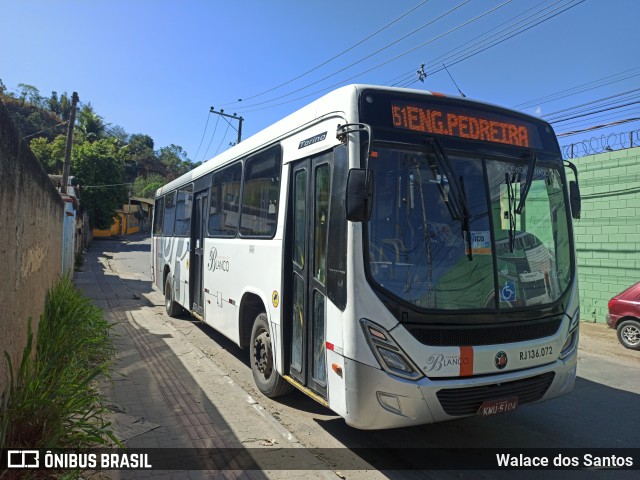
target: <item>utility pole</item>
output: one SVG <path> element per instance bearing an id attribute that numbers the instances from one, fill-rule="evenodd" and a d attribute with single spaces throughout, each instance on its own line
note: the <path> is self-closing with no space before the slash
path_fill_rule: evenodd
<path id="1" fill-rule="evenodd" d="M 234 119 L 239 121 L 239 125 L 237 129 L 238 135 L 237 139 L 237 143 L 241 143 L 242 129 L 242 124 L 243 120 L 244 120 L 242 116 L 238 117 L 236 112 L 232 115 L 226 114 L 222 108 L 219 112 L 215 110 L 213 106 L 211 107 L 210 108 L 210 112 L 213 113 L 226 117 Z"/>
<path id="2" fill-rule="evenodd" d="M 69 120 L 66 144 L 64 165 L 63 168 L 63 176 L 61 189 L 61 193 L 65 195 L 67 194 L 67 188 L 68 178 L 70 173 L 71 153 L 73 137 L 73 132 L 76 114 L 76 107 L 79 100 L 77 92 L 73 92 Z"/>

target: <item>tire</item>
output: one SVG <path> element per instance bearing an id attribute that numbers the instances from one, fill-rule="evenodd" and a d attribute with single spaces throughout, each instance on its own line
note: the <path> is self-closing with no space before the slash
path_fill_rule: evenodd
<path id="1" fill-rule="evenodd" d="M 174 301 L 173 294 L 173 288 L 171 279 L 171 275 L 168 275 L 165 284 L 165 306 L 167 315 L 171 317 L 176 317 L 181 313 L 182 309 L 178 303 Z"/>
<path id="2" fill-rule="evenodd" d="M 259 390 L 266 396 L 272 398 L 287 394 L 292 390 L 292 386 L 277 372 L 274 365 L 272 345 L 269 330 L 268 322 L 266 313 L 260 313 L 255 319 L 251 333 L 250 348 L 250 358 L 251 368 L 254 380 Z"/>
<path id="3" fill-rule="evenodd" d="M 632 319 L 627 319 L 618 324 L 617 331 L 617 335 L 620 342 L 625 348 L 636 350 L 640 350 L 640 321 Z"/>

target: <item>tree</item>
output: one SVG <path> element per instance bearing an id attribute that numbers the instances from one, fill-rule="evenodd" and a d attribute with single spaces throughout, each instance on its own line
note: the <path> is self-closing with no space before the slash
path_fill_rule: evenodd
<path id="1" fill-rule="evenodd" d="M 91 142 L 105 138 L 105 123 L 103 117 L 96 114 L 91 104 L 89 103 L 83 106 L 78 112 L 78 133 L 83 136 L 84 139 Z"/>
<path id="2" fill-rule="evenodd" d="M 160 148 L 157 152 L 157 158 L 166 166 L 169 177 L 173 179 L 189 171 L 189 164 L 186 153 L 182 148 L 182 147 L 172 144 L 169 146 Z"/>
<path id="3" fill-rule="evenodd" d="M 57 93 L 56 91 L 52 91 L 51 97 L 50 98 L 46 100 L 47 106 L 49 110 L 57 115 L 61 115 L 61 111 L 60 102 L 58 98 Z"/>
<path id="4" fill-rule="evenodd" d="M 127 145 L 129 140 L 129 135 L 124 128 L 118 125 L 113 125 L 109 124 L 108 132 L 106 132 L 107 138 L 114 138 L 119 146 L 123 147 Z"/>
<path id="5" fill-rule="evenodd" d="M 66 139 L 65 135 L 58 135 L 51 143 L 44 137 L 38 137 L 31 140 L 30 147 L 35 156 L 40 162 L 47 173 L 52 174 L 62 174 L 62 170 L 64 162 Z"/>
<path id="6" fill-rule="evenodd" d="M 62 117 L 63 120 L 69 120 L 70 116 L 71 106 L 71 101 L 66 92 L 60 96 L 59 104 L 60 102 L 60 113 Z"/>
<path id="7" fill-rule="evenodd" d="M 165 178 L 158 174 L 154 173 L 145 178 L 141 176 L 137 177 L 134 183 L 133 188 L 133 195 L 136 196 L 146 198 L 154 198 L 155 191 L 162 186 L 167 183 Z"/>
<path id="8" fill-rule="evenodd" d="M 34 86 L 22 83 L 19 83 L 18 86 L 20 92 L 19 97 L 22 105 L 24 105 L 26 100 L 35 106 L 42 107 L 42 98 L 38 89 Z"/>
<path id="9" fill-rule="evenodd" d="M 157 158 L 167 167 L 167 176 L 170 180 L 178 177 L 202 164 L 200 163 L 192 164 L 188 158 L 186 151 L 184 151 L 182 147 L 172 144 L 169 146 L 160 148 L 157 152 Z"/>
<path id="10" fill-rule="evenodd" d="M 107 229 L 111 226 L 115 212 L 126 201 L 128 188 L 123 184 L 124 170 L 123 162 L 117 157 L 117 148 L 113 139 L 103 139 L 92 142 L 86 141 L 74 146 L 72 157 L 72 173 L 79 182 L 81 190 L 81 205 L 89 214 L 91 228 Z"/>
<path id="11" fill-rule="evenodd" d="M 151 173 L 159 173 L 164 176 L 165 171 L 158 171 L 157 162 L 154 151 L 154 141 L 150 136 L 142 134 L 132 134 L 129 138 L 129 142 L 127 146 L 124 150 L 125 176 L 128 182 L 133 182 L 135 178 L 142 174 L 146 178 Z"/>

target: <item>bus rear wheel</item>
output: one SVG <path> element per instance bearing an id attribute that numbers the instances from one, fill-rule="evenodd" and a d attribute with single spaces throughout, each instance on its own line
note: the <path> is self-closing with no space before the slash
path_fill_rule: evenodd
<path id="1" fill-rule="evenodd" d="M 174 301 L 173 296 L 173 291 L 171 277 L 170 275 L 166 278 L 164 294 L 165 292 L 165 306 L 167 315 L 171 317 L 175 317 L 180 314 L 182 309 L 178 303 Z"/>
<path id="2" fill-rule="evenodd" d="M 283 395 L 289 393 L 293 387 L 275 370 L 273 351 L 271 339 L 269 331 L 268 321 L 266 313 L 260 313 L 256 318 L 254 322 L 251 334 L 250 349 L 250 356 L 251 368 L 255 383 L 260 391 L 266 396 L 271 398 Z"/>

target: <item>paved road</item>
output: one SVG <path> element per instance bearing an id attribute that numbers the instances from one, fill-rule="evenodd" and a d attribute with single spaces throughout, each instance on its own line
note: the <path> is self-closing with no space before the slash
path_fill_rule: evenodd
<path id="1" fill-rule="evenodd" d="M 602 324 L 583 324 L 576 389 L 571 395 L 546 403 L 528 406 L 510 414 L 489 418 L 472 418 L 432 425 L 375 432 L 364 432 L 350 428 L 336 415 L 297 392 L 276 401 L 262 396 L 254 386 L 245 352 L 211 329 L 187 316 L 171 320 L 163 313 L 162 296 L 149 285 L 149 240 L 141 239 L 124 242 L 95 242 L 93 247 L 103 249 L 102 258 L 107 270 L 118 276 L 131 292 L 131 296 L 139 298 L 137 307 L 151 312 L 158 322 L 175 330 L 185 347 L 201 353 L 218 369 L 255 400 L 263 410 L 300 443 L 311 450 L 317 458 L 330 463 L 323 455 L 325 448 L 398 447 L 454 448 L 458 447 L 533 448 L 605 448 L 613 454 L 620 448 L 638 448 L 636 458 L 640 462 L 640 422 L 636 411 L 640 398 L 640 353 L 626 350 L 616 342 L 615 333 Z M 384 476 L 392 478 L 514 478 L 540 478 L 540 472 L 467 472 L 463 471 L 413 472 L 401 471 L 361 472 L 337 470 L 337 476 L 357 479 Z M 637 472 L 607 471 L 547 471 L 544 477 L 557 478 L 637 478 Z M 412 461 L 410 454 L 404 458 L 396 458 L 396 462 Z"/>

